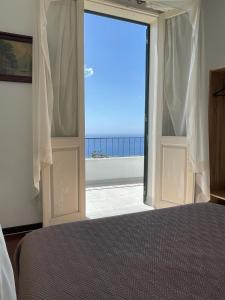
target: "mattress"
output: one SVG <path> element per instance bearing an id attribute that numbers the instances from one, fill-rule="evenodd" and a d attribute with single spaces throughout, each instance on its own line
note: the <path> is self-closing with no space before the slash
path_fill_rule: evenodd
<path id="1" fill-rule="evenodd" d="M 35 231 L 25 237 L 17 252 L 19 281 L 18 300 L 53 300 L 86 299 L 90 300 L 125 299 L 189 299 L 201 299 L 208 300 L 225 299 L 225 207 L 215 204 L 197 204 L 114 217 L 95 220 L 91 220 L 54 226 Z"/>

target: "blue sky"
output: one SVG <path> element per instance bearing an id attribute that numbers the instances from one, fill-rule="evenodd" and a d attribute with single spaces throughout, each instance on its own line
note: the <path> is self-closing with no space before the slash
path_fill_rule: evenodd
<path id="1" fill-rule="evenodd" d="M 146 26 L 86 13 L 85 16 L 85 119 L 86 135 L 104 136 L 113 135 L 143 135 L 144 131 L 144 115 L 145 93 L 145 82 Z"/>

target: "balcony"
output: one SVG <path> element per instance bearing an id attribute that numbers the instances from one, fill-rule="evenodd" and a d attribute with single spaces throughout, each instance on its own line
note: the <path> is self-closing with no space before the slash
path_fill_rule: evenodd
<path id="1" fill-rule="evenodd" d="M 118 157 L 142 156 L 144 156 L 144 137 L 94 137 L 92 138 L 85 138 L 85 154 L 86 158 L 97 158 Z"/>
<path id="2" fill-rule="evenodd" d="M 86 138 L 86 208 L 87 218 L 93 218 L 106 217 L 110 216 L 131 213 L 153 209 L 143 203 L 143 185 L 144 163 L 144 137 L 107 137 L 105 138 Z"/>

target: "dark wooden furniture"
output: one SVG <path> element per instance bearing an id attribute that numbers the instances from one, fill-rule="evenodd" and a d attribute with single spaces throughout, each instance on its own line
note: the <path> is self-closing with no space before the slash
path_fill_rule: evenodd
<path id="1" fill-rule="evenodd" d="M 211 201 L 225 205 L 225 87 L 225 68 L 221 69 L 210 71 L 210 79 L 209 112 L 209 141 L 210 163 L 210 177 L 211 182 L 210 186 L 211 190 Z"/>
<path id="2" fill-rule="evenodd" d="M 13 261 L 13 257 L 17 246 L 22 239 L 25 235 L 25 233 L 21 233 L 19 234 L 9 235 L 5 236 L 5 240 L 7 248 L 12 265 L 14 264 Z"/>

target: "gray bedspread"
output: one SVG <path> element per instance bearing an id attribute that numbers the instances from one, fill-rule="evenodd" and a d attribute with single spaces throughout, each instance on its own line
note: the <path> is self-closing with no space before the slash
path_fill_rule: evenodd
<path id="1" fill-rule="evenodd" d="M 18 250 L 19 276 L 19 300 L 58 300 L 81 299 L 95 300 L 120 299 L 189 299 L 201 299 L 208 300 L 225 299 L 225 207 L 214 204 L 196 204 L 173 208 L 95 220 L 86 221 L 55 226 L 35 231 L 27 235 Z"/>

